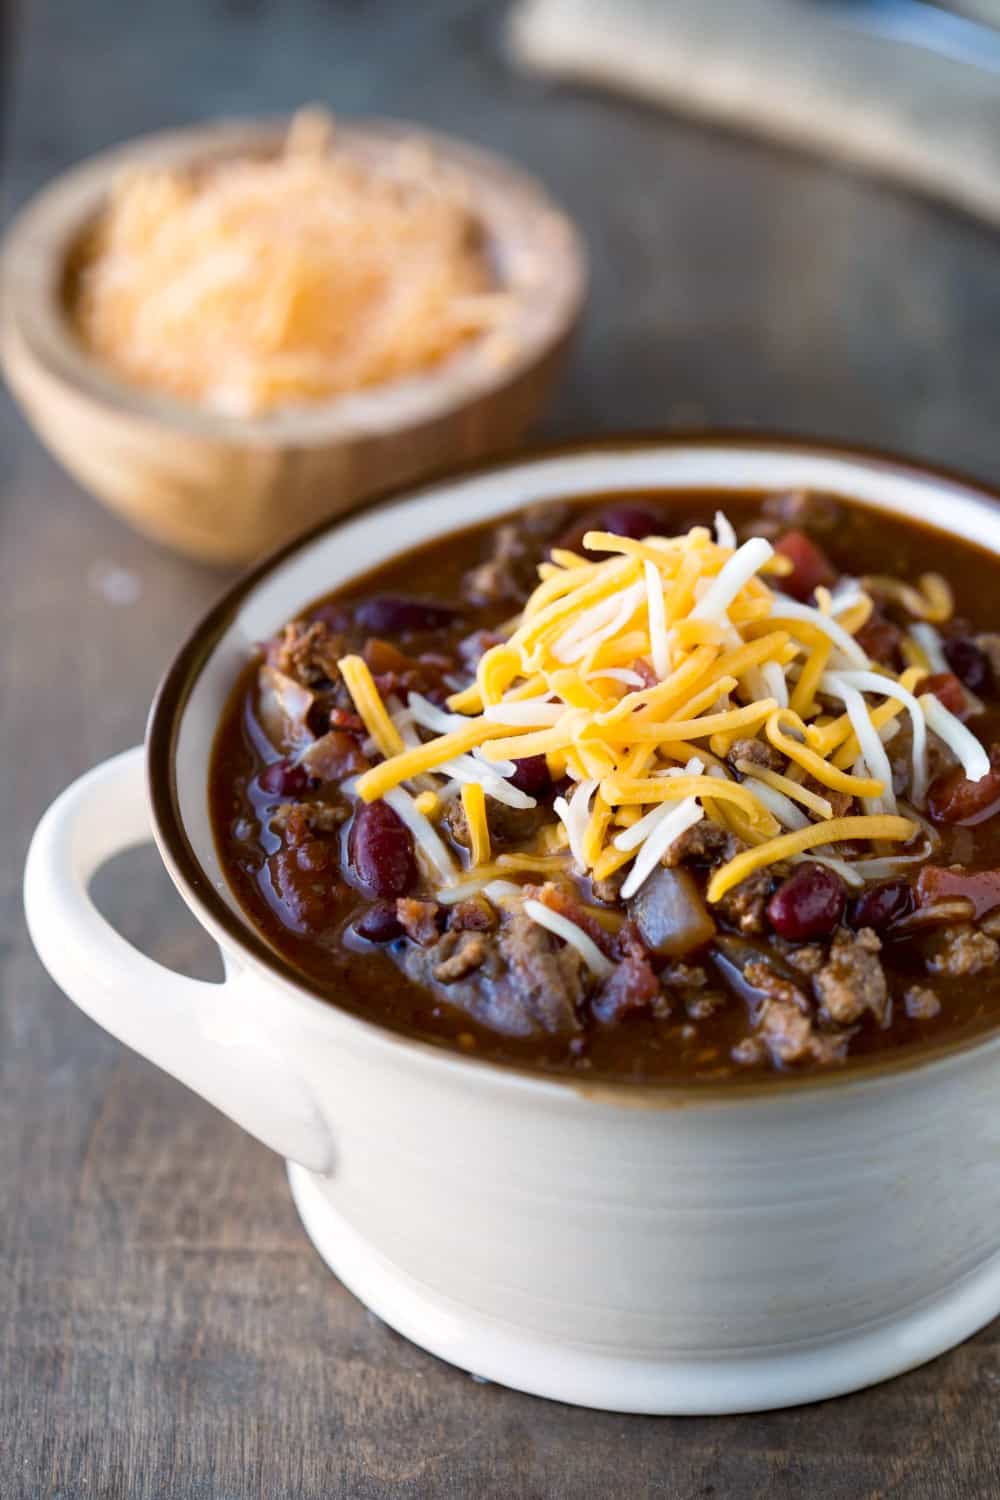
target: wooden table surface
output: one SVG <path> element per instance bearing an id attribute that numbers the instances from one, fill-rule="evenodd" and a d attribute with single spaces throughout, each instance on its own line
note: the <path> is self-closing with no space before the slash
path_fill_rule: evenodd
<path id="1" fill-rule="evenodd" d="M 246 1497 L 675 1497 L 935 1500 L 999 1495 L 1000 1324 L 926 1368 L 868 1393 L 799 1410 L 727 1419 L 653 1419 L 589 1413 L 478 1383 L 409 1345 L 368 1314 L 321 1265 L 292 1212 L 281 1160 L 89 1023 L 47 980 L 31 951 L 21 916 L 20 873 L 29 832 L 49 800 L 79 771 L 140 739 L 150 694 L 175 645 L 226 581 L 136 538 L 83 495 L 41 451 L 6 398 L 0 398 L 0 1194 L 0 1496 L 242 1500 Z M 998 480 L 1000 264 L 996 239 L 974 225 L 840 171 L 607 98 L 541 86 L 512 74 L 502 57 L 498 9 L 480 0 L 170 0 L 26 0 L 7 9 L 3 56 L 2 215 L 76 158 L 137 132 L 216 114 L 281 110 L 315 98 L 343 111 L 390 112 L 463 133 L 531 164 L 584 224 L 593 255 L 593 298 L 585 333 L 547 429 L 551 434 L 700 421 L 778 426 L 897 446 Z M 117 861 L 100 880 L 99 900 L 141 947 L 176 968 L 211 977 L 219 963 L 147 851 Z"/>

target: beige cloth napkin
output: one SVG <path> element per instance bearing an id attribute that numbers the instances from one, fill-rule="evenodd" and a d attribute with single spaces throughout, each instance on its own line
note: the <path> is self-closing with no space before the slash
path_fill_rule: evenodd
<path id="1" fill-rule="evenodd" d="M 843 23 L 843 7 L 817 0 L 519 0 L 509 19 L 509 46 L 515 60 L 533 70 L 617 88 L 686 113 L 841 159 L 944 200 L 1000 225 L 1000 74 L 940 56 L 914 45 L 858 32 Z"/>

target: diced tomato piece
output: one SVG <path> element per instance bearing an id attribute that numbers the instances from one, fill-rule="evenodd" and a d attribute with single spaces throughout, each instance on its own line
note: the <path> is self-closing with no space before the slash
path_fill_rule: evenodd
<path id="1" fill-rule="evenodd" d="M 944 707 L 960 718 L 965 715 L 968 704 L 964 688 L 956 675 L 947 671 L 930 675 L 921 681 L 917 690 L 922 694 L 929 693 L 937 697 Z"/>
<path id="2" fill-rule="evenodd" d="M 976 824 L 1000 811 L 1000 745 L 993 745 L 990 750 L 991 770 L 978 781 L 971 781 L 964 776 L 960 766 L 943 773 L 932 782 L 928 792 L 928 812 L 935 822 L 950 824 Z"/>
<path id="3" fill-rule="evenodd" d="M 794 529 L 785 533 L 775 544 L 775 551 L 791 560 L 794 570 L 786 577 L 779 580 L 780 587 L 791 596 L 801 601 L 807 601 L 817 586 L 833 587 L 837 580 L 837 572 L 821 548 L 803 531 Z"/>
<path id="4" fill-rule="evenodd" d="M 932 866 L 924 866 L 915 885 L 920 906 L 931 905 L 949 897 L 962 897 L 972 901 L 974 908 L 974 918 L 977 919 L 1000 905 L 1000 869 L 995 868 L 973 871 Z"/>

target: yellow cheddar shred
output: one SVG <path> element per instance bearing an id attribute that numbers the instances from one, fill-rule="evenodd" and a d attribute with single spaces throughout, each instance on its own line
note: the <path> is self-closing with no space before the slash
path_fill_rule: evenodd
<path id="1" fill-rule="evenodd" d="M 358 713 L 383 756 L 394 757 L 404 751 L 404 744 L 398 729 L 391 719 L 376 688 L 367 664 L 360 656 L 352 655 L 342 658 L 338 663 L 338 668 L 349 691 Z"/>
<path id="2" fill-rule="evenodd" d="M 491 852 L 490 833 L 486 814 L 485 795 L 482 785 L 470 782 L 463 785 L 461 791 L 461 798 L 469 833 L 471 862 L 473 867 L 483 866 L 489 863 Z"/>
<path id="3" fill-rule="evenodd" d="M 918 825 L 910 819 L 892 815 L 866 815 L 845 817 L 816 824 L 772 839 L 756 848 L 742 851 L 716 871 L 709 883 L 707 895 L 710 902 L 717 902 L 731 889 L 756 870 L 816 847 L 845 840 L 860 839 L 896 841 L 909 841 L 918 830 Z"/>
<path id="4" fill-rule="evenodd" d="M 817 589 L 815 608 L 796 604 L 770 588 L 767 577 L 787 574 L 786 563 L 760 537 L 733 547 L 716 542 L 704 527 L 681 536 L 635 539 L 589 531 L 579 552 L 556 548 L 539 567 L 539 583 L 519 615 L 496 629 L 500 642 L 484 653 L 469 686 L 451 694 L 437 734 L 424 730 L 417 745 L 410 725 L 439 724 L 431 705 L 411 700 L 411 717 L 395 722 L 360 657 L 344 657 L 340 669 L 381 760 L 356 779 L 356 794 L 368 802 L 408 783 L 417 815 L 434 816 L 457 789 L 425 790 L 435 776 L 459 780 L 475 876 L 585 874 L 599 882 L 630 866 L 655 829 L 688 826 L 701 815 L 739 840 L 739 850 L 709 881 L 708 900 L 716 902 L 749 874 L 807 850 L 851 839 L 879 843 L 910 839 L 919 825 L 894 813 L 837 815 L 832 793 L 868 800 L 891 794 L 862 754 L 857 728 L 877 770 L 882 765 L 857 714 L 866 711 L 876 733 L 906 710 L 893 688 L 911 692 L 923 673 L 919 658 L 900 676 L 867 659 L 853 635 L 868 619 L 873 602 L 863 594 L 838 613 L 834 594 Z M 518 808 L 533 805 L 508 787 L 514 763 L 542 757 L 560 792 L 527 849 L 496 855 L 490 844 L 488 797 Z M 924 619 L 938 618 L 951 601 L 943 581 L 927 574 L 907 598 Z M 809 822 L 790 832 L 789 802 Z"/>

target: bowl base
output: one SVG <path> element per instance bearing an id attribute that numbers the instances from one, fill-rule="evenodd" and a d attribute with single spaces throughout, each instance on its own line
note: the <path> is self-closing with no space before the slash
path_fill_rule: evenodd
<path id="1" fill-rule="evenodd" d="M 634 1414 L 703 1415 L 746 1413 L 809 1403 L 859 1390 L 918 1366 L 958 1344 L 1000 1314 L 1000 1252 L 942 1294 L 895 1317 L 819 1342 L 697 1358 L 617 1355 L 540 1337 L 476 1313 L 410 1277 L 373 1249 L 332 1207 L 319 1177 L 290 1162 L 288 1172 L 293 1199 L 315 1248 L 349 1291 L 392 1328 L 432 1354 L 472 1374 L 530 1394 L 581 1406 Z"/>

